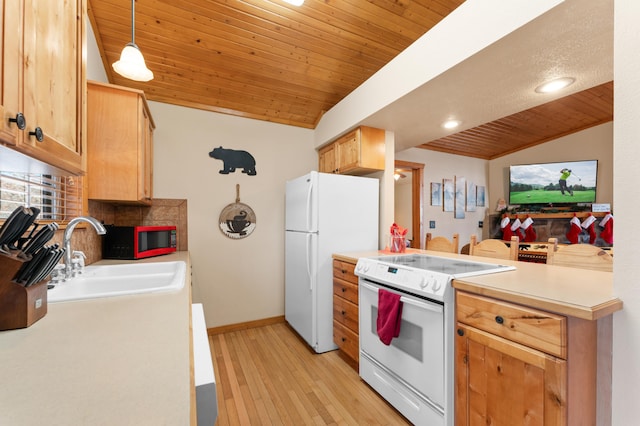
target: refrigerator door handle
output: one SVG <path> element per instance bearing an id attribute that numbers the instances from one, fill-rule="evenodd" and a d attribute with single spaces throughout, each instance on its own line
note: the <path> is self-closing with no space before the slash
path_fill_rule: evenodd
<path id="1" fill-rule="evenodd" d="M 309 279 L 310 288 L 308 290 L 313 291 L 313 277 L 311 269 L 311 248 L 312 238 L 313 234 L 307 234 L 306 237 L 306 256 L 307 272 Z"/>
<path id="2" fill-rule="evenodd" d="M 313 213 L 311 207 L 312 209 L 312 197 L 313 185 L 313 181 L 310 181 L 309 184 L 307 195 L 306 206 L 306 210 L 307 218 L 306 216 L 307 224 L 307 231 L 312 231 L 312 215 Z"/>

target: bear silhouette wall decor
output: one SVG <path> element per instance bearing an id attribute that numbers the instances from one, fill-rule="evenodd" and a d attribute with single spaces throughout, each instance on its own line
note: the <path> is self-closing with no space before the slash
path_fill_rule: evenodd
<path id="1" fill-rule="evenodd" d="M 227 174 L 232 173 L 241 168 L 243 173 L 245 173 L 250 176 L 254 176 L 257 175 L 256 166 L 256 162 L 253 156 L 246 151 L 240 150 L 226 149 L 221 146 L 209 151 L 209 156 L 215 159 L 223 160 L 223 169 L 218 172 L 221 174 Z"/>

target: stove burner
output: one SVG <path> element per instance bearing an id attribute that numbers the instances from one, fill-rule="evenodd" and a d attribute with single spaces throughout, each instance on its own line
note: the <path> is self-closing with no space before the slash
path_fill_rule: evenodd
<path id="1" fill-rule="evenodd" d="M 452 299 L 453 290 L 449 284 L 452 279 L 460 279 L 473 276 L 512 270 L 516 267 L 455 258 L 451 258 L 420 254 L 410 254 L 406 255 L 382 256 L 368 258 L 360 258 L 355 269 L 356 275 L 374 282 L 378 282 L 400 291 L 404 291 L 441 301 Z"/>
<path id="2" fill-rule="evenodd" d="M 384 256 L 373 258 L 374 259 L 387 264 L 400 265 L 422 270 L 435 272 L 439 272 L 451 275 L 471 273 L 479 273 L 483 271 L 490 271 L 504 267 L 503 265 L 498 265 L 487 263 L 446 258 L 435 256 L 416 254 L 411 255 L 397 256 Z"/>

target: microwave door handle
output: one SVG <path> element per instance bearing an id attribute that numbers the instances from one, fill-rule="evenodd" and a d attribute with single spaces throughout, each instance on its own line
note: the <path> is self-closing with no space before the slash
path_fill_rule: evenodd
<path id="1" fill-rule="evenodd" d="M 433 312 L 442 313 L 443 309 L 441 305 L 427 302 L 422 302 L 402 296 L 401 295 L 400 301 L 409 305 L 411 305 L 420 309 L 428 310 Z M 359 285 L 371 291 L 378 293 L 378 288 L 363 282 L 360 282 Z"/>

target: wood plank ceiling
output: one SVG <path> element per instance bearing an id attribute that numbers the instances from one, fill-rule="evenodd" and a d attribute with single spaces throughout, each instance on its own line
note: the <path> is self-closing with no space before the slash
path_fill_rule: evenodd
<path id="1" fill-rule="evenodd" d="M 301 127 L 314 129 L 322 115 L 460 5 L 464 0 L 306 0 L 303 7 L 294 7 L 281 0 L 135 0 L 135 40 L 156 78 L 148 82 L 133 82 L 113 72 L 111 64 L 117 60 L 122 49 L 131 39 L 131 0 L 88 0 L 89 17 L 110 83 L 142 89 L 150 100 Z M 548 104 L 421 145 L 423 148 L 488 159 L 544 142 L 612 119 L 612 84 L 609 83 Z"/>
<path id="2" fill-rule="evenodd" d="M 136 0 L 135 5 L 135 40 L 156 78 L 148 83 L 138 83 L 127 80 L 112 71 L 111 64 L 117 60 L 122 49 L 131 37 L 131 0 L 89 0 L 89 11 L 110 82 L 144 90 L 148 99 L 308 128 L 313 128 L 323 114 L 461 4 L 464 0 L 337 0 L 333 1 L 307 0 L 302 7 L 294 7 L 281 0 Z"/>
<path id="3" fill-rule="evenodd" d="M 557 100 L 463 131 L 419 145 L 420 148 L 486 159 L 492 159 L 533 146 L 613 120 L 613 82 L 608 82 Z"/>

